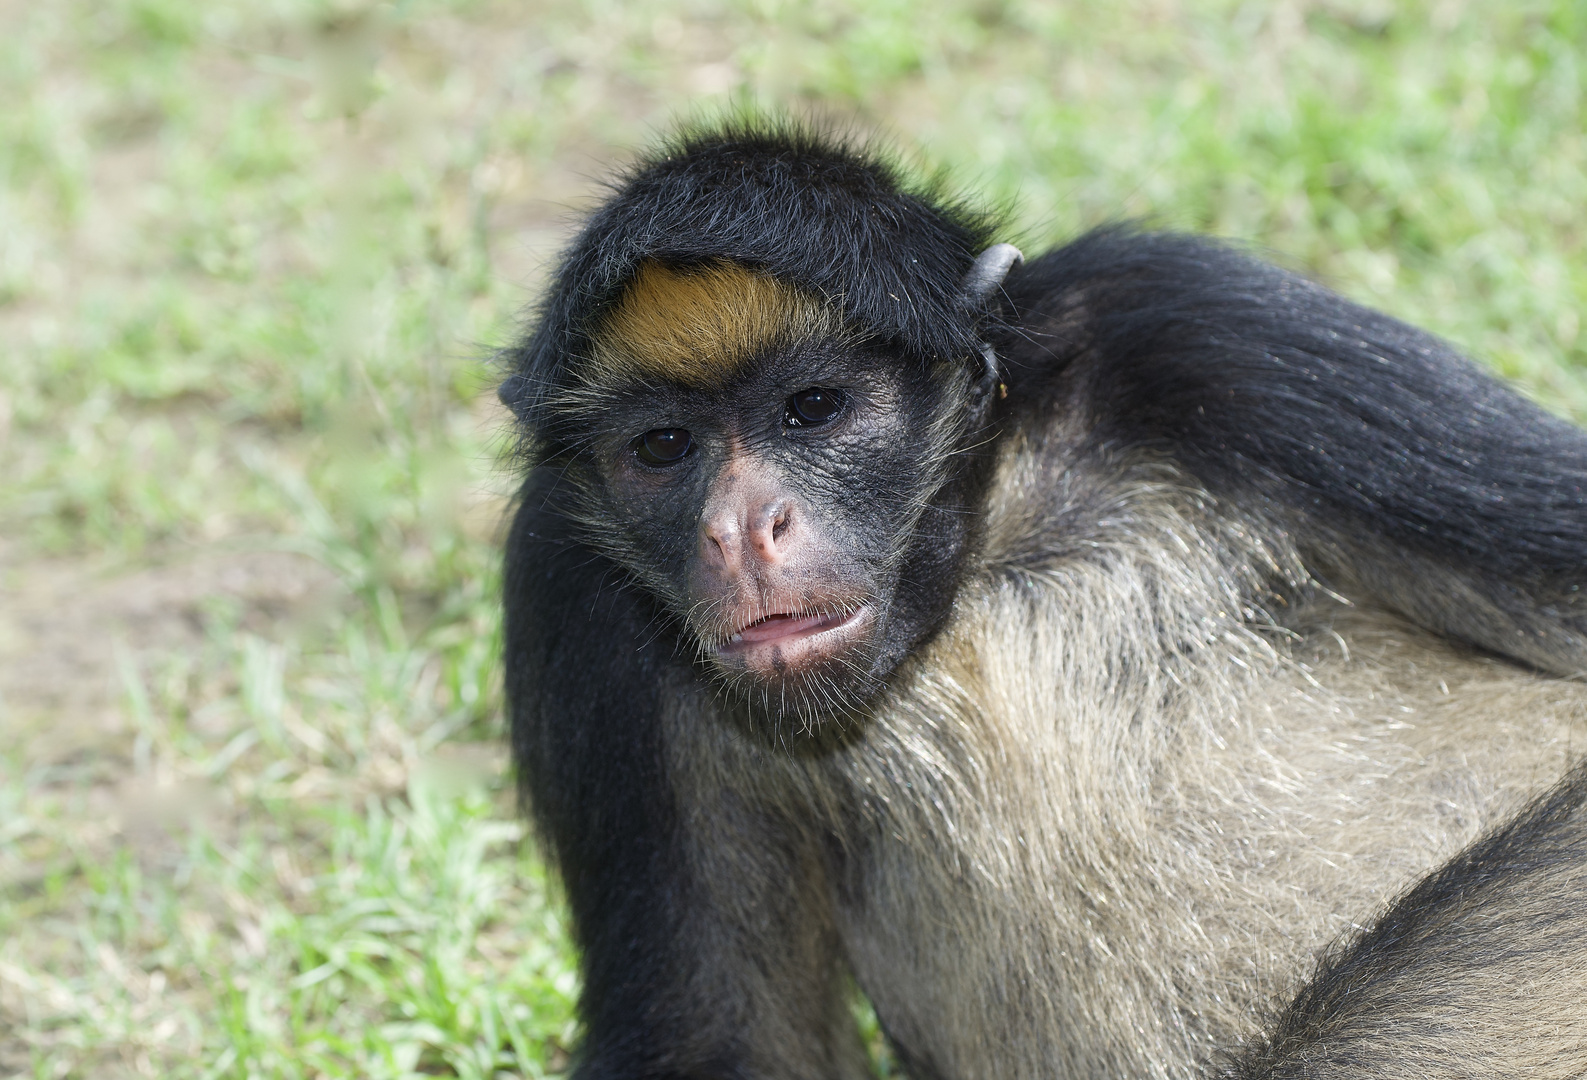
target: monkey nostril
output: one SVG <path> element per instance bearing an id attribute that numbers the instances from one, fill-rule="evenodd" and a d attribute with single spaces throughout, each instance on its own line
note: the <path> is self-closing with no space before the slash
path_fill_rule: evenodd
<path id="1" fill-rule="evenodd" d="M 778 551 L 778 544 L 784 537 L 793 520 L 792 505 L 784 501 L 765 505 L 758 516 L 754 536 L 754 545 L 757 551 L 764 559 L 773 560 L 779 559 L 782 553 Z"/>
<path id="2" fill-rule="evenodd" d="M 737 549 L 740 537 L 738 531 L 730 521 L 707 519 L 701 523 L 702 547 L 707 558 L 719 561 L 731 570 L 738 567 Z"/>

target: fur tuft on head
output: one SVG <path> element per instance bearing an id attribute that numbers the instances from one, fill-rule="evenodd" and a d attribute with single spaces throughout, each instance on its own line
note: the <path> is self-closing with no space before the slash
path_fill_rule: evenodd
<path id="1" fill-rule="evenodd" d="M 836 336 L 842 332 L 841 320 L 815 297 L 732 263 L 715 263 L 688 270 L 678 270 L 658 262 L 643 262 L 635 278 L 593 335 L 594 353 L 585 376 L 595 382 L 660 378 L 699 388 L 718 385 L 730 378 L 740 365 L 766 346 L 801 337 Z"/>
<path id="2" fill-rule="evenodd" d="M 855 332 L 919 361 L 961 357 L 978 362 L 987 308 L 962 303 L 963 279 L 998 227 L 993 214 L 944 195 L 939 185 L 911 183 L 877 151 L 790 120 L 748 118 L 685 131 L 636 164 L 615 186 L 614 194 L 590 219 L 565 254 L 530 335 L 502 356 L 512 373 L 500 391 L 533 440 L 546 436 L 546 402 L 569 383 L 573 358 L 594 358 L 597 333 L 645 266 L 658 264 L 679 271 L 731 263 L 823 300 Z"/>

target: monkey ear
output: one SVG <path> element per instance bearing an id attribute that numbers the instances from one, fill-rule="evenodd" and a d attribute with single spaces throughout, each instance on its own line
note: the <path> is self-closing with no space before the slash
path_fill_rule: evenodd
<path id="1" fill-rule="evenodd" d="M 961 301 L 971 312 L 983 308 L 995 290 L 999 289 L 1009 272 L 1024 261 L 1022 253 L 1013 244 L 999 243 L 988 248 L 980 254 L 964 277 L 962 283 Z M 1005 394 L 996 352 L 989 343 L 981 342 L 980 349 L 983 361 L 983 372 L 979 383 L 978 395 L 984 405 L 992 400 L 990 392 L 995 385 L 1001 394 Z"/>
<path id="2" fill-rule="evenodd" d="M 964 276 L 962 284 L 962 300 L 968 307 L 977 308 L 983 305 L 995 290 L 999 288 L 1012 268 L 1024 263 L 1024 257 L 1018 248 L 1009 243 L 999 243 L 988 248 L 979 255 L 970 269 Z"/>

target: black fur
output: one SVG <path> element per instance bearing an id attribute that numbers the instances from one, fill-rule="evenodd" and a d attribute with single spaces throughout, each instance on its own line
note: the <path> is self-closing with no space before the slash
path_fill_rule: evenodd
<path id="1" fill-rule="evenodd" d="M 689 902 L 672 889 L 670 866 L 676 862 L 677 809 L 666 784 L 659 729 L 661 682 L 656 650 L 612 647 L 612 641 L 642 641 L 648 617 L 634 592 L 604 587 L 609 568 L 568 539 L 566 527 L 557 516 L 521 513 L 508 541 L 513 556 L 507 565 L 505 651 L 509 659 L 507 692 L 513 703 L 513 748 L 522 783 L 534 792 L 534 810 L 575 910 L 574 937 L 586 957 L 583 1018 L 617 1064 L 645 1072 L 634 1058 L 656 1039 L 650 1029 L 670 1018 L 646 1015 L 656 987 L 664 985 L 683 960 L 677 953 L 679 913 Z M 548 474 L 539 474 L 524 493 L 526 508 L 542 498 Z"/>
<path id="2" fill-rule="evenodd" d="M 853 809 L 788 794 L 784 759 L 819 760 L 831 741 L 733 750 L 779 788 L 776 800 L 680 777 L 676 739 L 706 746 L 729 711 L 690 649 L 679 598 L 651 585 L 696 542 L 688 520 L 643 555 L 643 529 L 626 539 L 591 535 L 600 472 L 590 457 L 591 436 L 556 406 L 597 322 L 646 258 L 679 265 L 733 259 L 837 303 L 867 349 L 908 367 L 910 392 L 968 417 L 928 450 L 951 463 L 920 496 L 932 506 L 902 551 L 897 617 L 912 628 L 899 649 L 879 655 L 873 694 L 947 616 L 988 495 L 990 447 L 1061 408 L 1079 416 L 1094 451 L 1155 451 L 1198 479 L 1210 492 L 1301 538 L 1308 570 L 1343 588 L 1358 586 L 1423 626 L 1551 671 L 1573 673 L 1587 654 L 1581 586 L 1587 561 L 1587 435 L 1519 398 L 1434 338 L 1215 242 L 1118 228 L 1098 231 L 1015 270 L 991 311 L 961 302 L 960 281 L 995 229 L 992 217 L 903 182 L 895 170 L 861 149 L 798 129 L 742 125 L 684 136 L 634 168 L 569 248 L 530 336 L 505 356 L 513 371 L 501 394 L 516 413 L 533 463 L 506 556 L 506 659 L 514 754 L 535 820 L 567 885 L 585 979 L 580 1009 L 588 1030 L 580 1077 L 832 1076 L 853 1065 L 839 1002 L 845 967 L 832 899 L 864 880 L 862 833 L 833 834 L 814 822 L 848 821 Z M 1334 951 L 1259 1043 L 1221 1069 L 1229 1077 L 1312 1075 L 1308 1061 L 1343 1070 L 1358 1047 L 1382 1034 L 1361 987 L 1386 989 L 1445 959 L 1485 963 L 1481 928 L 1464 915 L 1492 911 L 1533 880 L 1553 887 L 1582 860 L 1581 777 L 1420 884 L 1369 931 Z M 989 402 L 931 370 L 933 360 L 975 365 L 987 339 L 1003 358 L 1004 393 Z M 876 505 L 910 478 L 866 474 L 854 489 Z M 1574 910 L 1517 945 L 1522 951 L 1582 923 Z M 1310 577 L 1274 582 L 1275 591 L 1305 591 Z"/>

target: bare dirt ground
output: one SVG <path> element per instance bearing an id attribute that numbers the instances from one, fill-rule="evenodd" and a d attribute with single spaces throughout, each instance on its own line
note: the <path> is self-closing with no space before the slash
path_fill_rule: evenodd
<path id="1" fill-rule="evenodd" d="M 186 831 L 186 815 L 219 809 L 211 794 L 190 782 L 176 784 L 148 770 L 148 746 L 140 745 L 135 684 L 150 671 L 190 671 L 220 624 L 276 641 L 324 617 L 347 598 L 333 574 L 307 556 L 277 551 L 240 551 L 223 545 L 180 552 L 152 564 L 18 555 L 21 545 L 12 539 L 0 548 L 0 736 L 28 771 L 27 784 L 40 795 L 53 789 L 92 824 L 80 837 L 106 856 L 118 840 L 131 841 L 146 860 L 162 863 Z M 22 892 L 38 886 L 49 865 L 28 862 L 25 850 L 0 849 L 0 888 Z"/>

